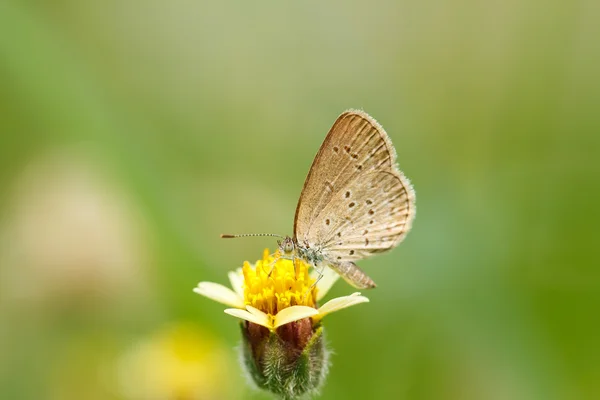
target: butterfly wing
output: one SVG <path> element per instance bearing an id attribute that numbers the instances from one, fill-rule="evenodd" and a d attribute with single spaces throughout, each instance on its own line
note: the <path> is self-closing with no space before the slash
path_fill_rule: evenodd
<path id="1" fill-rule="evenodd" d="M 395 151 L 387 135 L 381 126 L 365 112 L 353 110 L 349 110 L 341 114 L 336 120 L 316 155 L 305 182 L 296 210 L 294 222 L 294 234 L 297 240 L 301 242 L 309 241 L 311 227 L 318 218 L 321 212 L 331 201 L 334 196 L 351 181 L 368 172 L 383 170 L 389 171 L 395 168 Z"/>
<path id="2" fill-rule="evenodd" d="M 351 110 L 340 115 L 329 132 L 314 160 L 304 185 L 296 211 L 294 232 L 298 241 L 322 250 L 323 254 L 332 260 L 351 261 L 393 248 L 402 240 L 410 228 L 415 212 L 415 194 L 409 182 L 397 168 L 395 149 L 385 131 L 374 119 L 364 112 Z"/>
<path id="3" fill-rule="evenodd" d="M 355 261 L 391 249 L 400 243 L 410 229 L 415 214 L 414 193 L 408 181 L 402 174 L 395 171 L 378 171 L 357 176 L 338 192 L 330 203 L 325 206 L 311 227 L 309 234 L 317 242 L 310 245 L 319 247 L 325 258 L 332 262 Z M 350 197 L 345 195 L 350 192 Z"/>

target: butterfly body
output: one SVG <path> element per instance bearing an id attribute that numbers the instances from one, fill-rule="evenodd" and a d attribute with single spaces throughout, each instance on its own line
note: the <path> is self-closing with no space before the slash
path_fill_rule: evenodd
<path id="1" fill-rule="evenodd" d="M 279 242 L 279 251 L 281 256 L 288 259 L 300 258 L 307 262 L 315 267 L 324 261 L 323 255 L 320 249 L 315 247 L 311 247 L 308 243 L 300 244 L 295 237 L 293 238 L 286 236 L 283 241 Z"/>
<path id="2" fill-rule="evenodd" d="M 320 272 L 326 267 L 329 267 L 354 286 L 360 288 L 372 288 L 376 287 L 375 282 L 370 278 L 351 261 L 344 261 L 328 259 L 320 248 L 312 247 L 307 243 L 301 244 L 294 238 L 286 237 L 283 241 L 279 243 L 279 251 L 281 257 L 292 260 L 298 258 L 303 260 L 311 265 Z"/>

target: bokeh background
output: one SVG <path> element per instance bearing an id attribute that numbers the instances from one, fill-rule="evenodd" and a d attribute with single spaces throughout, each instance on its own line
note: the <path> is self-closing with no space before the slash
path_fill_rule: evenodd
<path id="1" fill-rule="evenodd" d="M 413 230 L 396 251 L 360 263 L 380 286 L 368 293 L 371 303 L 332 315 L 326 322 L 328 339 L 335 352 L 330 376 L 321 396 L 325 399 L 600 399 L 600 233 L 600 6 L 594 0 L 550 1 L 261 1 L 16 1 L 0 3 L 0 399 L 180 400 L 269 398 L 247 388 L 237 363 L 238 325 L 220 306 L 191 292 L 201 279 L 226 283 L 226 272 L 276 244 L 269 238 L 222 241 L 221 232 L 272 232 L 290 235 L 296 202 L 312 159 L 334 119 L 346 108 L 363 108 L 383 124 L 398 149 L 400 166 L 416 186 L 418 211 Z M 346 295 L 352 288 L 338 282 L 331 295 Z"/>

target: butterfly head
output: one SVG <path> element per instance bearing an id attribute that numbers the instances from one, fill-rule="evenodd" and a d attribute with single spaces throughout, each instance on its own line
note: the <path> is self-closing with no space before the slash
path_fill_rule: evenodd
<path id="1" fill-rule="evenodd" d="M 284 241 L 278 241 L 280 253 L 285 257 L 291 257 L 293 254 L 296 246 L 295 245 L 294 241 L 291 237 L 287 236 L 282 240 Z"/>

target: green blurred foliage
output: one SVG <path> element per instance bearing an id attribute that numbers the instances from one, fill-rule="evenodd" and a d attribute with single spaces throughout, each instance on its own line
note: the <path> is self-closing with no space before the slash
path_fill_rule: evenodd
<path id="1" fill-rule="evenodd" d="M 143 254 L 122 265 L 136 264 L 135 280 L 125 281 L 124 290 L 106 289 L 92 282 L 98 293 L 69 289 L 69 279 L 41 297 L 23 294 L 13 281 L 36 282 L 33 292 L 46 290 L 35 263 L 26 267 L 0 255 L 0 397 L 4 399 L 123 399 L 109 377 L 113 361 L 132 344 L 175 321 L 191 321 L 211 333 L 234 358 L 239 331 L 236 321 L 222 313 L 222 307 L 191 293 L 200 279 L 225 283 L 228 270 L 259 258 L 264 247 L 275 247 L 271 239 L 220 241 L 220 232 L 290 232 L 297 198 L 314 154 L 337 115 L 347 108 L 363 108 L 383 124 L 397 147 L 400 166 L 416 186 L 418 211 L 414 227 L 404 244 L 391 253 L 360 263 L 380 286 L 367 294 L 372 302 L 337 314 L 326 321 L 327 339 L 336 352 L 323 399 L 591 399 L 600 398 L 600 324 L 596 316 L 600 299 L 599 239 L 600 169 L 600 7 L 595 1 L 502 1 L 248 2 L 136 1 L 82 2 L 65 0 L 57 2 L 6 1 L 0 4 L 0 214 L 2 250 L 14 248 L 21 203 L 40 196 L 35 182 L 25 191 L 18 189 L 31 165 L 50 154 L 74 154 L 101 177 L 100 193 L 117 193 Z M 241 385 L 241 371 L 231 370 L 224 385 Z M 347 295 L 352 289 L 339 282 L 332 295 Z M 248 389 L 242 398 L 267 398 Z M 59 281 L 65 270 L 49 273 Z"/>

